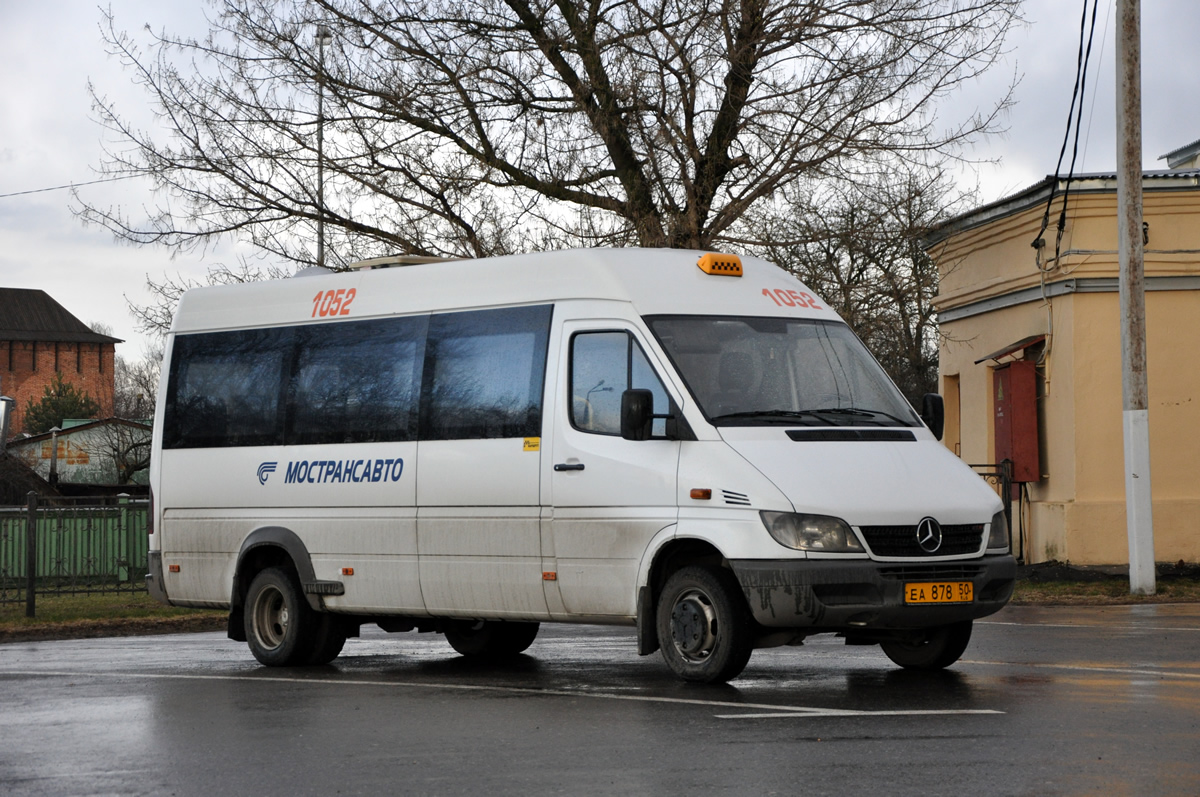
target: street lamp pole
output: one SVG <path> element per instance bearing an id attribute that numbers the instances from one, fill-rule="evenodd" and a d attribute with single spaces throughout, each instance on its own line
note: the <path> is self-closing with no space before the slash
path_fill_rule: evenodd
<path id="1" fill-rule="evenodd" d="M 318 208 L 317 231 L 317 267 L 325 267 L 325 243 L 324 226 L 325 206 L 324 202 L 323 131 L 324 124 L 323 105 L 325 74 L 324 51 L 326 45 L 333 40 L 328 28 L 323 25 L 317 27 L 315 42 L 318 46 L 319 58 L 317 120 L 317 188 Z"/>

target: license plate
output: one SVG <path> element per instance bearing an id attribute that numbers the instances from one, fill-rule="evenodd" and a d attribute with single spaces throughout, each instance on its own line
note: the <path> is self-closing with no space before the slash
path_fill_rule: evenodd
<path id="1" fill-rule="evenodd" d="M 973 601 L 973 583 L 969 581 L 959 581 L 955 582 L 926 582 L 906 583 L 904 589 L 905 604 L 969 603 Z"/>

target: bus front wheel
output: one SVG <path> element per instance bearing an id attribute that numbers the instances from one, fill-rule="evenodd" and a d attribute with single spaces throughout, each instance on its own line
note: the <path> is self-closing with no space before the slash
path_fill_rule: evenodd
<path id="1" fill-rule="evenodd" d="M 962 622 L 931 628 L 911 638 L 881 641 L 881 649 L 896 664 L 907 669 L 926 670 L 937 670 L 946 668 L 957 661 L 965 651 L 970 641 L 973 623 L 970 619 Z"/>
<path id="2" fill-rule="evenodd" d="M 672 671 L 684 680 L 711 683 L 728 681 L 741 673 L 749 660 L 753 645 L 752 621 L 737 582 L 727 569 L 703 566 L 689 566 L 676 571 L 667 581 L 659 597 L 657 613 L 657 632 L 662 655 Z"/>

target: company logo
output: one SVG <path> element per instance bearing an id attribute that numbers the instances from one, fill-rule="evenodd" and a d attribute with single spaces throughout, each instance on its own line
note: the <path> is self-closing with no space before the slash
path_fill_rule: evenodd
<path id="1" fill-rule="evenodd" d="M 937 552 L 942 545 L 943 537 L 942 529 L 939 523 L 931 517 L 926 517 L 919 522 L 916 531 L 916 540 L 919 547 L 925 552 L 931 554 Z"/>
<path id="2" fill-rule="evenodd" d="M 273 461 L 271 462 L 263 462 L 258 468 L 257 474 L 259 482 L 264 485 L 268 478 L 269 474 L 275 472 L 277 468 L 277 462 Z"/>
<path id="3" fill-rule="evenodd" d="M 318 460 L 301 460 L 287 462 L 283 483 L 288 484 L 387 482 L 398 482 L 401 478 L 404 466 L 403 458 L 387 458 L 383 459 Z M 280 463 L 275 461 L 261 463 L 257 472 L 260 484 L 265 485 L 270 474 L 277 471 Z"/>

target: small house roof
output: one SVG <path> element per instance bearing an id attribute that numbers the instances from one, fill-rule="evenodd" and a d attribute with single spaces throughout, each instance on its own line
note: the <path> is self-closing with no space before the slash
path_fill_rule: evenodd
<path id="1" fill-rule="evenodd" d="M 92 330 L 44 291 L 39 289 L 0 288 L 0 340 L 90 343 L 121 343 L 121 339 L 97 333 Z"/>

